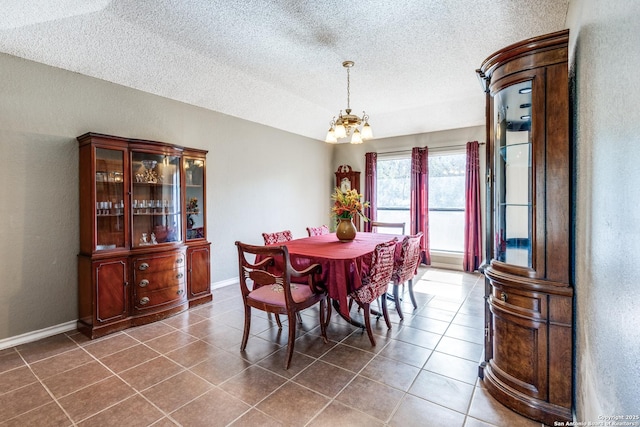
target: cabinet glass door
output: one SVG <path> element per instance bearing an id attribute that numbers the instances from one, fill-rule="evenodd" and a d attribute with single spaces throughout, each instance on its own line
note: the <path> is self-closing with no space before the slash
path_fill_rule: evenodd
<path id="1" fill-rule="evenodd" d="M 181 159 L 176 156 L 136 152 L 132 154 L 132 219 L 132 246 L 136 247 L 161 244 L 167 242 L 182 241 L 182 233 L 180 181 L 179 165 Z"/>
<path id="2" fill-rule="evenodd" d="M 186 215 L 186 236 L 187 240 L 202 239 L 206 238 L 204 223 L 205 214 L 204 209 L 205 204 L 204 195 L 204 179 L 205 163 L 204 159 L 185 157 L 186 204 L 187 208 Z"/>
<path id="3" fill-rule="evenodd" d="M 106 250 L 120 248 L 125 246 L 124 170 L 124 151 L 99 148 L 95 149 L 95 162 L 96 168 L 95 185 L 96 193 L 95 197 L 96 205 L 96 245 L 95 250 Z"/>
<path id="4" fill-rule="evenodd" d="M 531 165 L 532 81 L 525 81 L 508 87 L 498 92 L 494 97 L 495 156 L 494 160 L 495 170 L 495 234 L 494 239 L 495 259 L 509 264 L 531 268 L 532 260 L 532 171 Z"/>

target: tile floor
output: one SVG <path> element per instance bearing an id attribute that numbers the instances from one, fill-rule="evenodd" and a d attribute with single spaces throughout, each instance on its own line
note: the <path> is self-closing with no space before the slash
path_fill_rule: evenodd
<path id="1" fill-rule="evenodd" d="M 382 319 L 375 323 L 378 345 L 372 348 L 365 332 L 346 323 L 334 313 L 329 330 L 330 343 L 325 345 L 319 335 L 315 308 L 304 311 L 291 367 L 286 371 L 282 368 L 287 336 L 286 327 L 280 332 L 272 320 L 254 310 L 251 336 L 245 353 L 239 350 L 243 324 L 242 304 L 237 285 L 215 289 L 213 302 L 165 320 L 91 341 L 75 331 L 0 351 L 0 425 L 5 426 L 281 426 L 541 426 L 509 410 L 491 398 L 476 377 L 483 350 L 483 284 L 481 276 L 425 267 L 414 281 L 419 307 L 414 313 L 406 297 L 402 324 L 389 303 L 394 328 L 388 331 Z"/>

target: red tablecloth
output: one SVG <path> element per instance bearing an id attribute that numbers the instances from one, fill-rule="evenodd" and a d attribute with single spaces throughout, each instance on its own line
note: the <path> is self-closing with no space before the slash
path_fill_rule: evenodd
<path id="1" fill-rule="evenodd" d="M 398 238 L 398 244 L 396 248 L 396 256 L 398 256 L 401 246 L 401 236 L 377 233 L 358 232 L 355 239 L 350 242 L 340 242 L 334 233 L 298 239 L 278 244 L 287 246 L 293 268 L 300 270 L 305 268 L 312 264 L 319 263 L 322 267 L 322 280 L 326 284 L 330 298 L 339 301 L 341 314 L 348 319 L 349 313 L 347 297 L 349 293 L 362 286 L 361 277 L 369 271 L 373 252 L 377 244 L 389 241 Z"/>

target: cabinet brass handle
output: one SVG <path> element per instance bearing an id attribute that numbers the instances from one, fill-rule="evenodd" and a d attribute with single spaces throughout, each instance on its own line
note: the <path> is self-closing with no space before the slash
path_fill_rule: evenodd
<path id="1" fill-rule="evenodd" d="M 182 295 L 184 291 L 184 290 L 181 289 L 177 291 L 177 295 Z"/>
<path id="2" fill-rule="evenodd" d="M 150 299 L 148 297 L 144 297 L 140 299 L 140 305 L 147 305 L 145 304 L 149 303 Z"/>
<path id="3" fill-rule="evenodd" d="M 501 292 L 501 293 L 500 297 L 503 302 L 507 302 L 508 298 L 508 296 L 505 292 Z"/>
<path id="4" fill-rule="evenodd" d="M 177 264 L 181 264 L 183 261 L 183 259 L 182 258 L 178 258 L 176 261 Z"/>
<path id="5" fill-rule="evenodd" d="M 147 263 L 142 263 L 141 265 L 140 263 L 139 270 L 144 271 L 148 269 L 149 268 L 149 264 Z"/>
<path id="6" fill-rule="evenodd" d="M 177 279 L 180 279 L 184 276 L 183 273 L 178 273 L 176 276 Z"/>
<path id="7" fill-rule="evenodd" d="M 144 279 L 140 281 L 139 286 L 144 288 L 145 287 L 149 284 L 149 281 L 146 279 Z"/>

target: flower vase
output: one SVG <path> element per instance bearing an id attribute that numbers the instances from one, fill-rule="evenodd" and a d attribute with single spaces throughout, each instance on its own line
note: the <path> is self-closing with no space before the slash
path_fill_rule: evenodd
<path id="1" fill-rule="evenodd" d="M 357 230 L 353 223 L 352 218 L 339 218 L 339 222 L 336 229 L 336 235 L 338 239 L 342 242 L 349 242 L 355 239 Z"/>

